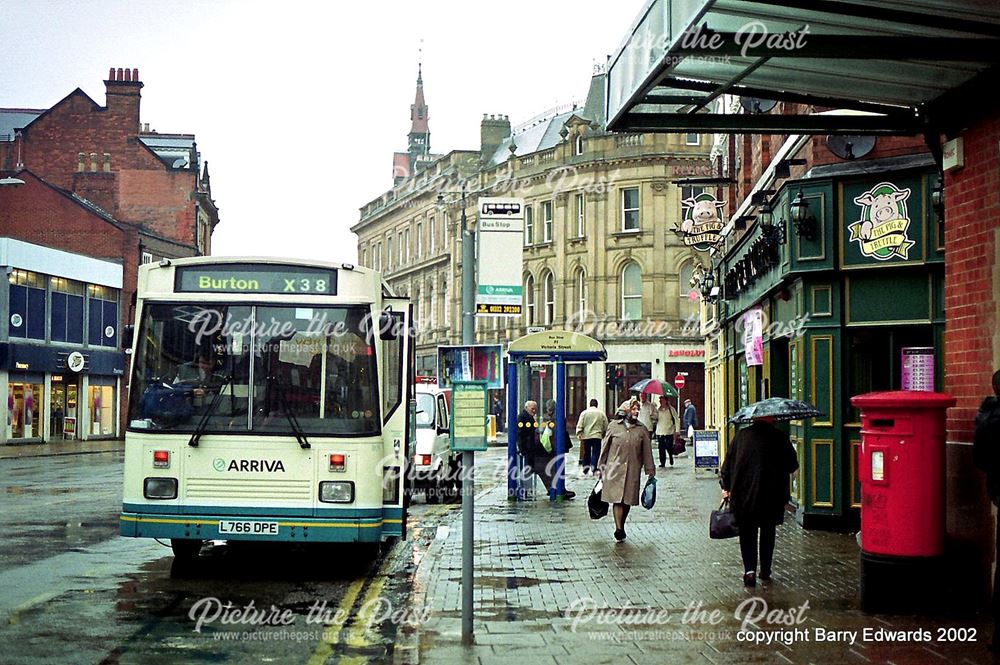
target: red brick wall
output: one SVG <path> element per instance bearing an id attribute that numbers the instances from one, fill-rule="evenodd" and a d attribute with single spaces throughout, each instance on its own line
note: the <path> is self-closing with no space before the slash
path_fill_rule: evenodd
<path id="1" fill-rule="evenodd" d="M 945 174 L 945 239 L 946 257 L 945 280 L 945 390 L 958 399 L 957 406 L 949 411 L 948 434 L 950 441 L 972 442 L 975 413 L 983 397 L 991 394 L 990 379 L 1000 358 L 994 358 L 998 297 L 994 290 L 994 272 L 997 264 L 997 236 L 1000 220 L 1000 165 L 998 161 L 998 141 L 1000 137 L 1000 114 L 994 114 L 992 119 L 980 123 L 964 133 L 965 167 Z"/>

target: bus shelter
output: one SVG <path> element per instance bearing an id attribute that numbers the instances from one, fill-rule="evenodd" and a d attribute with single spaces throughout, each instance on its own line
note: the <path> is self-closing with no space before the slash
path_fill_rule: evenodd
<path id="1" fill-rule="evenodd" d="M 608 355 L 602 343 L 584 334 L 563 330 L 549 330 L 526 335 L 512 342 L 508 349 L 507 383 L 508 461 L 507 466 L 508 500 L 524 500 L 524 493 L 517 462 L 517 416 L 521 408 L 518 387 L 519 368 L 534 362 L 546 362 L 555 364 L 555 431 L 556 435 L 555 452 L 558 461 L 553 478 L 554 498 L 561 499 L 565 492 L 564 465 L 564 456 L 568 446 L 566 427 L 566 362 L 582 362 L 605 361 Z"/>

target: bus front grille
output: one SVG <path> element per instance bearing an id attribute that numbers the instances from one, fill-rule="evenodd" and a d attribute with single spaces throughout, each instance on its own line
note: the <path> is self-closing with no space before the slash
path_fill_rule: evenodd
<path id="1" fill-rule="evenodd" d="M 191 477 L 186 481 L 185 498 L 192 499 L 234 499 L 310 501 L 313 497 L 311 480 L 277 479 L 234 478 L 223 480 L 216 478 L 203 478 Z"/>

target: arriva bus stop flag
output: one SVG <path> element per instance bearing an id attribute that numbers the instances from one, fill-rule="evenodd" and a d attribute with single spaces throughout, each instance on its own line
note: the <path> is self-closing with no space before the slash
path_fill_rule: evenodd
<path id="1" fill-rule="evenodd" d="M 509 198 L 483 197 L 478 200 L 478 245 L 476 311 L 476 316 L 520 316 L 522 312 L 522 259 L 524 240 L 524 199 Z"/>

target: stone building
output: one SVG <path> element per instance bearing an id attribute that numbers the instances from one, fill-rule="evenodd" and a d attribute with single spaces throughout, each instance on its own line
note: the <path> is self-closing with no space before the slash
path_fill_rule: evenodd
<path id="1" fill-rule="evenodd" d="M 483 115 L 478 151 L 455 151 L 421 164 L 394 187 L 361 208 L 360 220 L 352 229 L 358 236 L 359 262 L 382 271 L 392 286 L 413 299 L 421 329 L 417 351 L 418 374 L 435 374 L 436 346 L 459 343 L 462 192 L 464 186 L 466 217 L 474 224 L 478 196 L 517 196 L 527 202 L 523 262 L 524 316 L 476 319 L 476 343 L 507 343 L 534 328 L 563 328 L 583 331 L 606 344 L 608 363 L 569 367 L 567 413 L 577 414 L 589 397 L 598 397 L 603 405 L 614 404 L 634 381 L 648 377 L 672 379 L 678 371 L 688 372 L 688 388 L 701 411 L 703 346 L 697 324 L 698 301 L 689 284 L 698 264 L 707 264 L 707 257 L 684 245 L 674 232 L 681 220 L 681 199 L 698 193 L 676 182 L 691 176 L 709 176 L 708 143 L 701 135 L 607 134 L 604 127 L 604 74 L 593 76 L 585 102 L 550 110 L 514 128 L 507 116 Z M 532 396 L 546 398 L 552 394 L 552 373 L 535 367 Z M 501 257 L 482 256 L 479 261 L 505 260 Z"/>

